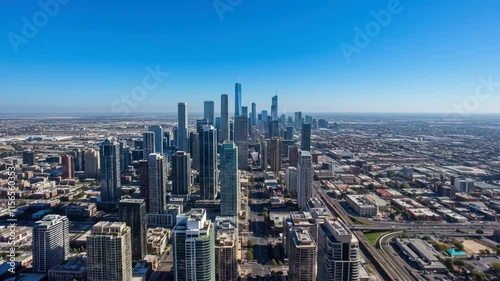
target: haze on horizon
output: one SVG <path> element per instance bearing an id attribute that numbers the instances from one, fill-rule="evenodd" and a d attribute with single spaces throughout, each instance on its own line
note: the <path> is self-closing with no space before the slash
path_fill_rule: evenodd
<path id="1" fill-rule="evenodd" d="M 220 93 L 229 94 L 230 105 L 234 107 L 234 84 L 238 79 L 242 84 L 243 106 L 256 101 L 258 110 L 270 109 L 271 97 L 277 93 L 279 97 L 279 112 L 290 114 L 295 111 L 312 112 L 365 112 L 452 113 L 463 114 L 500 113 L 500 38 L 496 35 L 500 20 L 500 3 L 494 0 L 474 1 L 416 1 L 402 0 L 350 1 L 346 0 L 305 2 L 250 0 L 245 1 L 209 0 L 187 2 L 179 0 L 161 0 L 97 1 L 42 0 L 43 3 L 57 3 L 57 8 L 40 5 L 38 1 L 7 1 L 0 11 L 0 34 L 4 35 L 0 41 L 0 96 L 3 113 L 111 113 L 123 97 L 130 97 L 135 87 L 147 85 L 147 94 L 134 106 L 129 108 L 130 112 L 175 112 L 179 101 L 187 102 L 189 112 L 202 112 L 204 100 L 214 100 L 216 108 L 220 108 Z M 156 79 L 146 79 L 152 72 L 156 73 Z"/>

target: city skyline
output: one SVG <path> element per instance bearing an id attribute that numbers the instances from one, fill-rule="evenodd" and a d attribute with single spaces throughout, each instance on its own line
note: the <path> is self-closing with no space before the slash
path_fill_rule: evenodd
<path id="1" fill-rule="evenodd" d="M 498 89 L 497 67 L 500 57 L 494 50 L 500 45 L 494 35 L 500 5 L 493 1 L 460 1 L 460 5 L 445 1 L 426 3 L 399 0 L 392 10 L 388 8 L 393 1 L 375 1 L 369 4 L 343 1 L 321 1 L 311 5 L 305 2 L 286 5 L 282 2 L 246 1 L 224 12 L 222 16 L 212 3 L 186 3 L 178 1 L 127 1 L 117 8 L 111 3 L 94 4 L 73 2 L 62 5 L 46 25 L 35 26 L 37 32 L 20 43 L 11 38 L 23 37 L 24 17 L 31 22 L 35 13 L 45 10 L 37 4 L 9 3 L 1 13 L 5 23 L 0 29 L 5 36 L 0 45 L 1 72 L 0 93 L 10 96 L 4 107 L 4 113 L 121 113 L 122 97 L 130 97 L 135 86 L 143 86 L 143 79 L 154 72 L 146 96 L 129 108 L 129 112 L 175 112 L 173 98 L 187 102 L 193 112 L 203 112 L 201 97 L 209 96 L 214 100 L 223 93 L 230 95 L 229 104 L 234 105 L 234 83 L 239 81 L 243 84 L 242 105 L 267 103 L 277 90 L 280 97 L 280 112 L 306 111 L 311 112 L 408 112 L 445 113 L 470 101 L 478 87 Z M 500 113 L 496 105 L 500 100 L 498 90 L 485 93 L 469 113 Z M 380 21 L 365 44 L 356 41 L 357 31 L 370 26 L 376 19 Z M 384 22 L 381 11 L 391 12 Z M 110 17 L 107 11 L 114 9 L 116 14 Z"/>

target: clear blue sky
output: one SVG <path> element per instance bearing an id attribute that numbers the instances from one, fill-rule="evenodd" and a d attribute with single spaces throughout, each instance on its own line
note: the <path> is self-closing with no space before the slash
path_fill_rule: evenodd
<path id="1" fill-rule="evenodd" d="M 169 73 L 168 77 L 131 108 L 131 112 L 174 112 L 179 101 L 187 101 L 189 111 L 202 111 L 204 100 L 215 100 L 217 110 L 220 105 L 220 93 L 230 94 L 230 104 L 234 105 L 234 83 L 238 78 L 242 84 L 243 105 L 257 102 L 258 110 L 270 109 L 271 99 L 277 88 L 280 99 L 279 112 L 288 114 L 298 110 L 309 112 L 445 112 L 457 104 L 473 101 L 475 88 L 481 85 L 477 77 L 490 75 L 500 84 L 500 2 L 496 0 L 435 0 L 400 0 L 397 13 L 393 13 L 388 24 L 373 32 L 369 42 L 347 60 L 340 46 L 344 43 L 355 46 L 356 26 L 363 30 L 374 18 L 371 11 L 387 10 L 392 0 L 373 1 L 333 0 L 318 1 L 220 0 L 220 3 L 238 3 L 220 17 L 212 0 L 89 0 L 85 1 L 63 0 L 58 9 L 31 39 L 23 36 L 24 16 L 31 23 L 35 14 L 43 24 L 43 8 L 35 1 L 3 0 L 0 12 L 0 102 L 2 112 L 110 112 L 113 102 L 123 96 L 130 96 L 135 86 L 140 86 L 149 66 Z M 488 96 L 486 91 L 477 105 L 468 106 L 473 113 L 500 113 L 500 85 L 496 85 Z M 11 44 L 14 34 L 17 44 Z"/>

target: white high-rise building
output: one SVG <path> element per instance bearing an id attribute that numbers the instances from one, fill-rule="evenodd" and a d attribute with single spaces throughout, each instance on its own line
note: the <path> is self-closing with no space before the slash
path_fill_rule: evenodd
<path id="1" fill-rule="evenodd" d="M 39 272 L 46 272 L 51 268 L 65 261 L 69 254 L 69 225 L 67 217 L 56 215 L 47 215 L 41 220 L 36 222 L 32 230 L 32 244 L 33 266 L 34 271 Z"/>
<path id="2" fill-rule="evenodd" d="M 148 177 L 149 199 L 149 212 L 152 213 L 162 214 L 166 211 L 167 199 L 166 201 L 167 191 L 167 173 L 168 163 L 165 157 L 157 153 L 151 153 L 148 158 Z"/>
<path id="3" fill-rule="evenodd" d="M 307 228 L 292 228 L 290 231 L 290 240 L 289 269 L 289 281 L 316 281 L 316 273 L 317 251 L 316 244 L 313 237 Z"/>
<path id="4" fill-rule="evenodd" d="M 312 157 L 310 151 L 299 151 L 299 155 L 297 167 L 297 178 L 298 182 L 297 186 L 298 190 L 298 204 L 300 209 L 305 209 L 307 200 L 312 197 L 313 170 Z"/>
<path id="5" fill-rule="evenodd" d="M 87 238 L 87 277 L 89 281 L 132 281 L 132 268 L 131 229 L 123 222 L 117 222 L 101 221 L 94 225 L 91 234 Z"/>
<path id="6" fill-rule="evenodd" d="M 178 215 L 176 219 L 177 223 L 173 230 L 174 258 L 174 267 L 175 281 L 215 281 L 215 251 L 214 247 L 215 239 L 214 234 L 215 232 L 213 223 L 207 219 L 206 209 L 191 209 L 189 212 Z"/>
<path id="7" fill-rule="evenodd" d="M 358 281 L 360 278 L 360 266 L 359 243 L 358 239 L 348 229 L 346 225 L 339 221 L 334 221 L 327 218 L 323 223 L 319 224 L 318 231 L 318 243 L 317 280 L 326 281 Z"/>
<path id="8" fill-rule="evenodd" d="M 216 281 L 229 281 L 238 280 L 238 261 L 237 263 L 238 238 L 237 217 L 226 216 L 218 216 L 215 220 L 216 237 L 215 248 L 216 272 Z"/>

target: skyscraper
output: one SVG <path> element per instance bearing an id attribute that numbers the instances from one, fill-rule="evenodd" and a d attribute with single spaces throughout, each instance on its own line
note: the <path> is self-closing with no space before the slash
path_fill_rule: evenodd
<path id="1" fill-rule="evenodd" d="M 162 214 L 166 211 L 167 181 L 167 177 L 168 163 L 165 157 L 157 153 L 151 153 L 148 158 L 148 177 L 149 199 L 149 212 L 158 214 Z"/>
<path id="2" fill-rule="evenodd" d="M 204 119 L 206 119 L 207 120 L 209 125 L 215 126 L 215 112 L 214 101 L 205 101 L 204 104 Z"/>
<path id="3" fill-rule="evenodd" d="M 179 102 L 178 105 L 178 123 L 177 138 L 177 142 L 176 142 L 179 149 L 183 151 L 189 152 L 188 131 L 188 120 L 187 103 L 183 102 Z"/>
<path id="4" fill-rule="evenodd" d="M 299 153 L 297 169 L 298 187 L 297 185 L 298 191 L 298 205 L 300 209 L 305 209 L 306 200 L 312 197 L 313 168 L 312 161 L 312 157 L 309 151 L 304 151 L 300 150 Z"/>
<path id="5" fill-rule="evenodd" d="M 189 194 L 191 187 L 191 161 L 189 153 L 182 151 L 178 151 L 172 155 L 172 186 L 174 194 Z"/>
<path id="6" fill-rule="evenodd" d="M 154 132 L 154 150 L 153 152 L 159 153 L 162 155 L 164 154 L 163 150 L 164 142 L 164 133 L 163 129 L 161 125 L 151 125 L 153 126 L 149 126 L 148 130 Z"/>
<path id="7" fill-rule="evenodd" d="M 85 176 L 89 178 L 98 179 L 99 177 L 99 167 L 100 169 L 99 153 L 94 149 L 89 149 L 84 152 L 85 166 Z"/>
<path id="8" fill-rule="evenodd" d="M 297 168 L 295 167 L 289 167 L 286 169 L 285 176 L 285 182 L 287 190 L 290 193 L 297 193 L 297 186 L 298 182 L 297 175 Z"/>
<path id="9" fill-rule="evenodd" d="M 149 188 L 148 167 L 148 160 L 139 160 L 140 174 L 140 179 L 139 177 L 140 183 L 140 194 L 141 198 L 145 199 L 146 207 L 146 211 L 149 212 Z"/>
<path id="10" fill-rule="evenodd" d="M 148 158 L 150 154 L 155 152 L 155 145 L 156 147 L 155 140 L 155 133 L 152 131 L 147 131 L 143 133 L 143 159 L 148 159 Z"/>
<path id="11" fill-rule="evenodd" d="M 41 220 L 36 222 L 32 230 L 32 244 L 33 266 L 34 271 L 39 272 L 46 272 L 51 268 L 65 261 L 69 254 L 69 223 L 67 217 L 56 215 L 47 215 Z"/>
<path id="12" fill-rule="evenodd" d="M 124 141 L 122 142 L 120 142 L 120 171 L 123 172 L 127 172 L 129 167 L 130 161 L 131 160 L 130 158 L 131 154 L 130 147 L 128 147 L 126 142 Z"/>
<path id="13" fill-rule="evenodd" d="M 241 85 L 242 84 L 238 82 L 236 83 L 235 84 L 235 117 L 240 116 L 241 112 L 242 100 Z"/>
<path id="14" fill-rule="evenodd" d="M 130 227 L 131 232 L 132 250 L 132 259 L 138 261 L 143 259 L 147 252 L 147 242 L 146 219 L 146 205 L 144 199 L 122 199 L 119 203 L 119 212 L 120 220 L 126 223 L 127 226 Z"/>
<path id="15" fill-rule="evenodd" d="M 309 230 L 304 228 L 292 228 L 290 232 L 291 244 L 290 242 L 289 266 L 289 281 L 316 281 L 316 269 L 317 255 L 316 244 Z M 325 279 L 317 279 L 322 281 Z"/>
<path id="16" fill-rule="evenodd" d="M 285 136 L 285 140 L 293 140 L 293 126 L 287 126 L 286 129 Z"/>
<path id="17" fill-rule="evenodd" d="M 282 142 L 281 138 L 277 137 L 273 137 L 271 140 L 270 147 L 270 160 L 271 170 L 275 172 L 279 172 L 281 170 L 282 162 Z"/>
<path id="18" fill-rule="evenodd" d="M 174 258 L 174 267 L 175 281 L 211 281 L 215 280 L 215 255 L 214 244 L 215 240 L 213 223 L 207 218 L 205 209 L 194 209 L 187 213 L 181 214 L 177 216 L 177 223 L 173 230 Z"/>
<path id="19" fill-rule="evenodd" d="M 301 143 L 301 150 L 306 151 L 310 151 L 311 143 L 311 124 L 307 123 L 303 123 L 305 124 L 302 124 Z"/>
<path id="20" fill-rule="evenodd" d="M 221 200 L 220 204 L 222 216 L 238 216 L 239 196 L 239 188 L 238 157 L 238 149 L 234 143 L 226 141 L 221 148 L 220 159 L 220 196 Z"/>
<path id="21" fill-rule="evenodd" d="M 27 151 L 23 151 L 23 164 L 28 164 L 26 165 L 31 166 L 35 165 L 36 160 L 35 159 L 35 152 L 31 150 L 25 150 Z"/>
<path id="22" fill-rule="evenodd" d="M 299 150 L 297 146 L 295 145 L 289 145 L 288 148 L 288 152 L 289 166 L 296 167 L 297 167 L 299 152 Z"/>
<path id="23" fill-rule="evenodd" d="M 248 168 L 248 118 L 242 115 L 236 117 L 234 125 L 234 141 L 238 149 L 238 163 L 239 169 L 243 170 L 247 170 Z"/>
<path id="24" fill-rule="evenodd" d="M 222 94 L 221 97 L 221 116 L 220 127 L 221 134 L 218 141 L 222 143 L 227 140 L 230 140 L 230 136 L 229 117 L 228 96 L 227 94 Z"/>
<path id="25" fill-rule="evenodd" d="M 260 154 L 259 156 L 260 160 L 260 164 L 261 168 L 263 171 L 267 171 L 268 159 L 268 154 L 267 141 L 265 140 L 261 140 L 260 145 Z"/>
<path id="26" fill-rule="evenodd" d="M 192 169 L 199 171 L 200 159 L 200 151 L 199 136 L 199 132 L 192 132 L 192 134 L 190 134 L 190 137 L 192 137 L 192 151 L 190 155 L 191 157 L 191 165 Z"/>
<path id="27" fill-rule="evenodd" d="M 256 108 L 256 104 L 254 101 L 251 105 L 251 111 L 252 109 L 251 116 L 251 126 L 255 126 L 256 125 L 257 117 Z"/>
<path id="28" fill-rule="evenodd" d="M 276 95 L 272 97 L 271 115 L 271 120 L 274 121 L 278 121 L 278 96 Z"/>
<path id="29" fill-rule="evenodd" d="M 317 280 L 334 281 L 358 281 L 360 278 L 359 266 L 360 268 L 359 251 L 359 243 L 357 239 L 342 222 L 326 219 L 324 222 L 319 224 L 318 231 L 318 243 Z"/>
<path id="30" fill-rule="evenodd" d="M 300 128 L 300 125 L 301 127 L 303 121 L 302 120 L 302 112 L 295 112 L 294 121 L 294 123 L 295 127 Z"/>
<path id="31" fill-rule="evenodd" d="M 217 172 L 217 138 L 215 128 L 212 126 L 208 125 L 203 127 L 203 131 L 199 134 L 200 156 L 200 168 L 199 172 L 200 192 L 200 196 L 202 200 L 214 200 L 216 196 L 217 178 L 216 174 Z"/>
<path id="32" fill-rule="evenodd" d="M 62 165 L 62 178 L 65 179 L 73 178 L 74 177 L 73 162 L 73 157 L 68 155 L 63 155 L 61 159 Z"/>
<path id="33" fill-rule="evenodd" d="M 87 277 L 89 281 L 106 281 L 115 280 L 132 281 L 132 254 L 131 229 L 123 222 L 117 222 L 101 221 L 94 225 L 91 233 L 87 238 Z"/>
<path id="34" fill-rule="evenodd" d="M 238 280 L 238 265 L 237 258 L 238 238 L 237 217 L 230 217 L 218 216 L 215 220 L 216 237 L 215 248 L 216 272 L 216 281 L 233 281 Z"/>
<path id="35" fill-rule="evenodd" d="M 120 160 L 119 151 L 120 145 L 114 138 L 110 137 L 105 139 L 100 146 L 100 171 L 101 193 L 101 199 L 103 202 L 116 203 L 120 200 L 121 196 L 121 185 L 120 164 Z"/>

